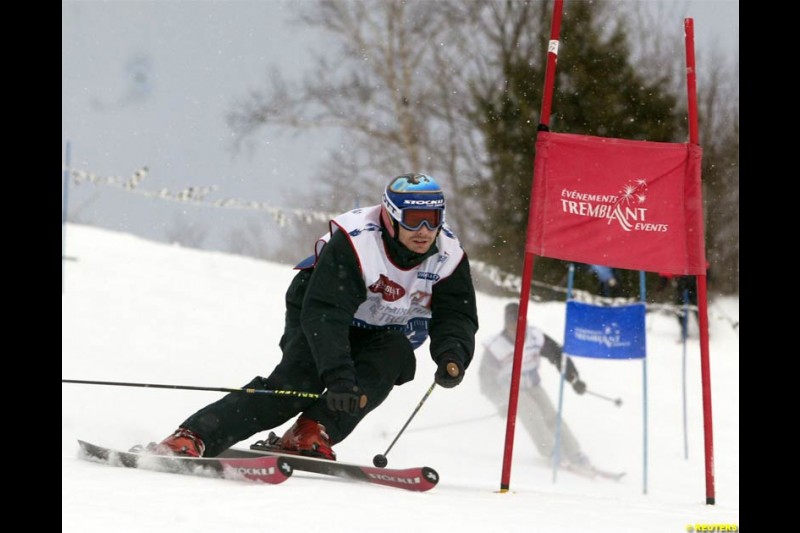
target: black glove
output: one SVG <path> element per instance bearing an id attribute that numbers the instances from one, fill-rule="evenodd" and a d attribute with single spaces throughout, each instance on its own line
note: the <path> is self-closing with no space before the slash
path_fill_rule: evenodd
<path id="1" fill-rule="evenodd" d="M 576 394 L 581 395 L 585 393 L 587 388 L 586 383 L 581 380 L 577 378 L 572 383 L 573 388 L 576 393 Z"/>
<path id="2" fill-rule="evenodd" d="M 356 384 L 351 381 L 345 380 L 340 380 L 329 384 L 327 388 L 326 401 L 329 408 L 334 411 L 343 411 L 353 416 L 357 415 L 359 411 L 365 407 L 367 403 L 367 397 Z"/>
<path id="3" fill-rule="evenodd" d="M 440 386 L 446 388 L 452 388 L 460 384 L 463 379 L 464 373 L 463 363 L 453 355 L 443 355 L 439 361 L 437 370 L 435 374 L 435 382 Z"/>

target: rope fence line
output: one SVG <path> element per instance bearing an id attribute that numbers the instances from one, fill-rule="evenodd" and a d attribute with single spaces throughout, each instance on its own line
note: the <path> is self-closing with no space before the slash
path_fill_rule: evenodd
<path id="1" fill-rule="evenodd" d="M 285 227 L 291 218 L 297 219 L 307 224 L 323 222 L 327 223 L 337 213 L 327 213 L 309 209 L 293 208 L 279 208 L 264 202 L 231 198 L 224 198 L 216 200 L 209 200 L 207 196 L 217 191 L 218 186 L 187 187 L 176 192 L 166 188 L 162 188 L 158 190 L 149 190 L 139 187 L 147 176 L 149 171 L 146 166 L 133 173 L 130 177 L 114 176 L 101 176 L 91 172 L 76 170 L 70 172 L 72 183 L 76 186 L 87 184 L 113 187 L 148 198 L 172 202 L 187 203 L 200 207 L 263 211 L 270 215 L 280 227 Z"/>
<path id="2" fill-rule="evenodd" d="M 140 188 L 150 171 L 145 165 L 127 177 L 117 176 L 102 176 L 88 171 L 70 170 L 69 174 L 74 185 L 88 184 L 113 187 L 148 198 L 166 201 L 186 203 L 201 207 L 263 211 L 270 215 L 280 227 L 285 227 L 292 218 L 307 224 L 328 222 L 338 214 L 299 208 L 280 208 L 262 202 L 232 198 L 209 200 L 207 196 L 218 191 L 218 186 L 188 187 L 176 192 L 163 188 L 156 191 Z M 509 292 L 518 294 L 521 290 L 521 276 L 503 271 L 497 267 L 478 260 L 470 260 L 471 269 L 481 275 L 496 287 Z M 605 297 L 586 291 L 573 289 L 572 296 L 574 300 L 602 305 L 614 305 L 637 302 L 636 298 L 615 298 Z M 646 303 L 646 310 L 680 315 L 686 307 L 691 311 L 697 311 L 697 306 L 660 303 Z M 566 287 L 552 285 L 544 282 L 533 280 L 532 286 L 566 295 L 567 291 Z M 730 323 L 733 328 L 738 330 L 739 323 L 726 316 L 716 315 L 721 319 Z M 534 295 L 533 300 L 544 300 Z"/>

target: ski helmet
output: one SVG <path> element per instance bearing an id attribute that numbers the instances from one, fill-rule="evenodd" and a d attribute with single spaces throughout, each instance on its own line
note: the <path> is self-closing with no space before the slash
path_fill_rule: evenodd
<path id="1" fill-rule="evenodd" d="M 383 206 L 385 212 L 393 223 L 393 228 L 396 233 L 398 224 L 407 230 L 414 231 L 418 230 L 424 225 L 431 230 L 437 230 L 441 228 L 445 219 L 445 201 L 442 189 L 432 177 L 422 174 L 405 174 L 394 178 L 386 187 L 383 197 Z"/>

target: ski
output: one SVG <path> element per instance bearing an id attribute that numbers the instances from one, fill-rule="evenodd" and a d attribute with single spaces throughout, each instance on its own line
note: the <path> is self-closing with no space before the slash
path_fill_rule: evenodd
<path id="1" fill-rule="evenodd" d="M 581 468 L 568 465 L 562 467 L 563 470 L 583 477 L 587 477 L 592 479 L 596 478 L 607 479 L 615 481 L 619 481 L 627 474 L 624 472 L 614 472 L 598 469 L 594 467 Z"/>
<path id="2" fill-rule="evenodd" d="M 624 472 L 613 472 L 595 469 L 595 473 L 597 477 L 601 478 L 608 479 L 615 481 L 619 481 L 627 474 Z"/>
<path id="3" fill-rule="evenodd" d="M 359 481 L 407 490 L 422 492 L 427 491 L 435 487 L 439 480 L 439 475 L 434 469 L 425 466 L 400 469 L 390 469 L 329 460 L 284 452 L 259 441 L 246 450 L 232 448 L 221 453 L 219 458 L 248 458 L 269 456 L 282 458 L 297 471 L 301 471 Z"/>
<path id="4" fill-rule="evenodd" d="M 109 465 L 144 469 L 162 472 L 196 475 L 236 480 L 249 480 L 272 484 L 278 484 L 286 481 L 293 471 L 292 467 L 284 458 L 272 456 L 259 456 L 224 458 L 199 458 L 178 456 L 156 455 L 146 451 L 138 452 L 131 451 L 127 452 L 102 447 L 80 440 L 78 442 L 82 452 L 80 458 Z"/>

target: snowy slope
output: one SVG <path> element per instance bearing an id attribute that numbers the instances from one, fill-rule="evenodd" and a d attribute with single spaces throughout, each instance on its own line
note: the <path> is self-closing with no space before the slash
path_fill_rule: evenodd
<path id="1" fill-rule="evenodd" d="M 648 314 L 649 492 L 642 495 L 642 362 L 575 361 L 590 390 L 624 400 L 621 408 L 595 397 L 564 391 L 565 418 L 595 465 L 629 473 L 621 483 L 586 479 L 562 472 L 554 485 L 551 473 L 521 428 L 517 433 L 510 493 L 499 494 L 505 423 L 479 391 L 475 364 L 460 387 L 450 390 L 436 389 L 388 456 L 390 466 L 432 465 L 443 479 L 432 492 L 420 494 L 297 473 L 283 485 L 273 486 L 110 468 L 78 460 L 76 438 L 120 448 L 164 438 L 190 413 L 220 397 L 220 393 L 62 384 L 62 531 L 111 531 L 186 532 L 316 530 L 334 532 L 437 530 L 463 531 L 624 532 L 678 532 L 693 524 L 739 524 L 739 337 L 730 320 L 738 321 L 738 299 L 719 299 L 710 308 L 717 506 L 705 506 L 699 343 L 692 339 L 686 359 L 689 459 L 684 459 L 682 397 L 682 349 L 674 316 Z M 67 255 L 78 259 L 65 264 L 65 291 L 62 297 L 62 378 L 239 387 L 258 374 L 267 375 L 279 359 L 278 343 L 283 324 L 283 294 L 294 272 L 289 267 L 242 257 L 179 248 L 86 226 L 70 225 L 67 232 Z M 417 353 L 418 368 L 416 381 L 401 387 L 346 440 L 335 447 L 341 460 L 370 463 L 373 455 L 384 452 L 433 381 L 434 366 L 424 345 Z M 480 343 L 502 327 L 502 309 L 509 300 L 479 294 Z M 532 304 L 529 318 L 557 339 L 563 338 L 564 304 Z M 545 362 L 544 384 L 557 399 L 557 371 Z"/>

